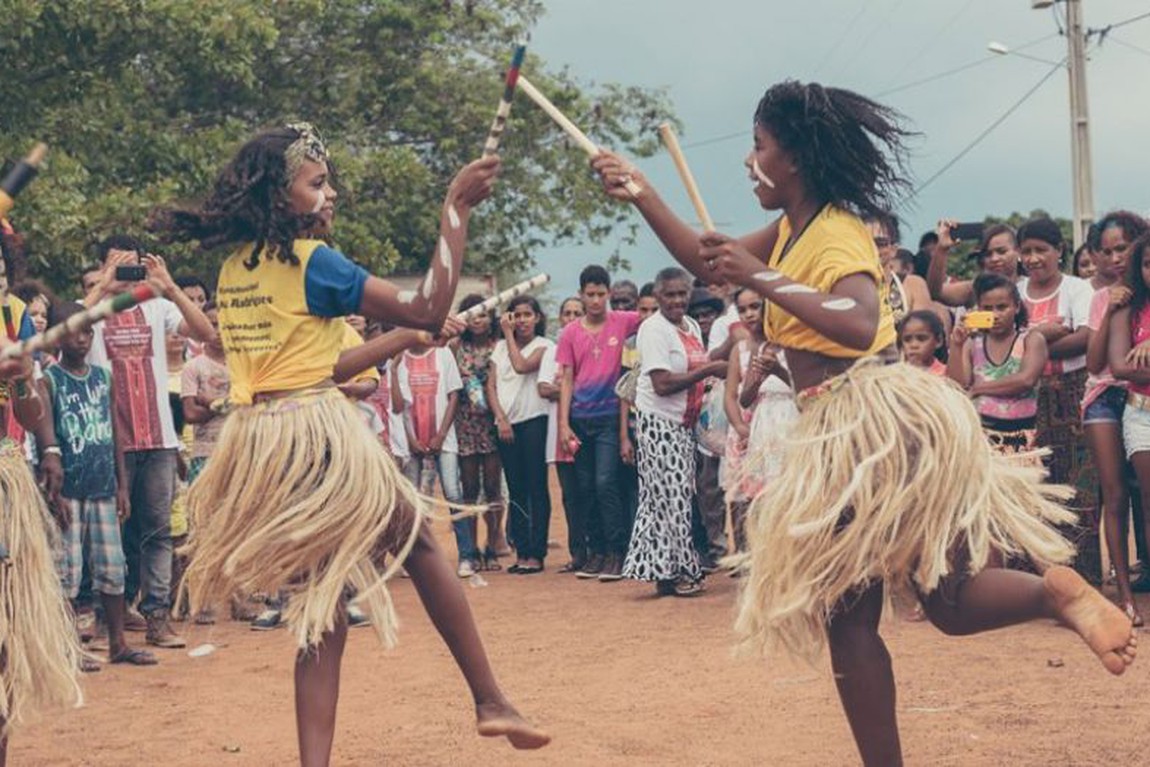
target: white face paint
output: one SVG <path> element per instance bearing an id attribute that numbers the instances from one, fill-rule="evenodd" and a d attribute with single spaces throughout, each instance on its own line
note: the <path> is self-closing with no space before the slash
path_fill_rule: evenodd
<path id="1" fill-rule="evenodd" d="M 765 270 L 752 275 L 753 279 L 761 282 L 768 283 L 776 281 L 782 278 L 783 276 L 780 272 L 773 270 Z"/>
<path id="2" fill-rule="evenodd" d="M 409 304 L 413 303 L 416 297 L 416 292 L 412 290 L 402 290 L 398 292 L 397 297 L 398 301 L 402 304 Z"/>
<path id="3" fill-rule="evenodd" d="M 445 237 L 440 236 L 439 245 L 439 257 L 441 265 L 447 270 L 449 279 L 453 269 L 453 255 L 448 244 Z"/>
<path id="4" fill-rule="evenodd" d="M 428 272 L 423 283 L 421 294 L 426 300 L 430 300 L 434 291 L 435 279 L 435 275 L 434 270 Z"/>
<path id="5" fill-rule="evenodd" d="M 752 171 L 759 182 L 770 188 L 775 188 L 775 184 L 771 178 L 767 176 L 758 164 L 757 159 L 752 159 Z"/>
<path id="6" fill-rule="evenodd" d="M 848 298 L 839 298 L 826 301 L 820 305 L 822 308 L 832 311 L 847 311 L 856 307 L 857 303 L 854 299 Z"/>
<path id="7" fill-rule="evenodd" d="M 317 193 L 317 199 L 312 211 L 313 214 L 317 214 L 321 211 L 324 206 L 326 202 L 326 198 L 322 190 Z"/>
<path id="8" fill-rule="evenodd" d="M 780 287 L 774 292 L 781 294 L 806 294 L 815 293 L 819 292 L 815 288 L 799 283 L 796 283 Z"/>
<path id="9" fill-rule="evenodd" d="M 460 229 L 461 221 L 454 206 L 449 206 L 447 213 L 450 227 L 454 230 Z"/>

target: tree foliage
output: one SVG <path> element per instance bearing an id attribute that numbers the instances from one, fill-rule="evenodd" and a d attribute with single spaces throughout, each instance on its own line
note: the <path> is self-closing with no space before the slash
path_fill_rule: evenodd
<path id="1" fill-rule="evenodd" d="M 0 40 L 0 69 L 4 74 L 0 119 L 0 157 L 17 158 L 36 140 L 47 140 L 54 148 L 41 179 L 22 198 L 12 220 L 27 234 L 33 269 L 58 288 L 72 287 L 95 242 L 118 230 L 141 234 L 148 213 L 156 204 L 200 198 L 238 145 L 260 128 L 296 120 L 313 121 L 326 138 L 348 192 L 341 201 L 335 244 L 378 274 L 421 266 L 434 245 L 440 202 L 452 173 L 478 154 L 502 89 L 502 75 L 514 42 L 525 36 L 543 11 L 539 0 L 88 0 L 7 0 Z M 596 190 L 584 156 L 520 94 L 503 139 L 505 166 L 499 190 L 474 220 L 467 264 L 472 271 L 520 272 L 531 264 L 533 251 L 546 244 L 597 242 L 636 230 L 627 212 Z M 657 149 L 653 127 L 670 115 L 665 93 L 617 85 L 587 86 L 566 71 L 550 72 L 538 58 L 530 55 L 523 71 L 597 141 L 644 157 Z M 212 274 L 223 254 L 198 254 L 190 248 L 173 248 L 179 271 Z"/>

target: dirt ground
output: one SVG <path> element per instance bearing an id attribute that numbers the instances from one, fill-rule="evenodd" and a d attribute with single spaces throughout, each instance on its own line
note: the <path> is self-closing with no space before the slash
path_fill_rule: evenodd
<path id="1" fill-rule="evenodd" d="M 685 765 L 847 765 L 857 763 L 852 739 L 840 710 L 826 658 L 814 668 L 782 657 L 762 659 L 733 657 L 731 625 L 737 582 L 722 575 L 709 578 L 706 594 L 694 599 L 655 598 L 648 584 L 583 582 L 555 571 L 567 560 L 565 549 L 553 549 L 544 575 L 485 574 L 486 587 L 466 587 L 498 675 L 523 712 L 550 730 L 555 741 L 540 752 L 515 752 L 505 742 L 477 738 L 467 688 L 422 610 L 410 581 L 396 581 L 392 589 L 402 622 L 398 649 L 384 652 L 371 629 L 353 630 L 346 654 L 333 763 L 339 765 Z M 1144 658 L 1119 679 L 1109 676 L 1073 634 L 1044 622 L 969 638 L 948 639 L 926 624 L 894 619 L 884 626 L 899 682 L 898 712 L 908 765 L 1123 766 L 1147 763 L 1150 746 L 1150 657 Z M 204 658 L 159 649 L 161 665 L 150 668 L 109 667 L 85 678 L 86 704 L 17 734 L 10 751 L 10 765 L 37 767 L 64 765 L 255 766 L 292 764 L 296 758 L 291 669 L 294 651 L 286 632 L 254 633 L 244 624 L 225 622 L 213 627 L 182 626 L 191 648 L 209 642 L 220 648 Z M 553 522 L 552 538 L 565 540 L 561 512 Z M 438 524 L 439 539 L 451 547 L 448 525 Z"/>

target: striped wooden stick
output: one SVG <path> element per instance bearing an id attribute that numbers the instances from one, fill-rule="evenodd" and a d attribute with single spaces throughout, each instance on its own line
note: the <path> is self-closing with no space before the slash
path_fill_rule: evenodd
<path id="1" fill-rule="evenodd" d="M 526 46 L 520 45 L 515 48 L 510 68 L 507 73 L 504 90 L 483 149 L 483 156 L 489 156 L 495 153 L 498 149 L 501 137 L 510 112 L 521 66 L 525 56 Z"/>
<path id="2" fill-rule="evenodd" d="M 105 299 L 88 309 L 74 314 L 61 323 L 54 326 L 43 333 L 6 347 L 0 353 L 0 359 L 9 359 L 32 354 L 45 348 L 54 346 L 65 337 L 83 330 L 112 315 L 129 309 L 145 301 L 155 298 L 157 294 L 152 286 L 144 282 L 130 290 Z"/>

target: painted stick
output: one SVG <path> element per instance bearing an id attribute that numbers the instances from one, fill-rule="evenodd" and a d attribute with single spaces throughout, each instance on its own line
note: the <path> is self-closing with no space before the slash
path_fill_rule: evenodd
<path id="1" fill-rule="evenodd" d="M 547 114 L 563 130 L 592 158 L 600 154 L 600 149 L 569 119 L 549 100 L 531 84 L 527 77 L 520 75 L 519 80 L 519 88 Z M 630 194 L 637 197 L 642 191 L 641 187 L 633 181 L 629 180 L 624 186 Z"/>
<path id="2" fill-rule="evenodd" d="M 65 337 L 89 327 L 113 314 L 127 310 L 143 302 L 156 297 L 156 292 L 152 286 L 145 283 L 124 292 L 103 300 L 90 308 L 72 315 L 62 323 L 54 326 L 43 333 L 31 337 L 23 341 L 6 347 L 0 351 L 0 359 L 9 359 L 31 354 L 56 344 Z"/>
<path id="3" fill-rule="evenodd" d="M 550 281 L 550 276 L 544 273 L 510 287 L 505 290 L 462 312 L 457 315 L 458 319 L 465 322 L 482 315 L 495 309 L 500 305 L 528 292 L 542 286 Z"/>
<path id="4" fill-rule="evenodd" d="M 521 66 L 525 56 L 526 46 L 520 45 L 515 48 L 510 68 L 507 73 L 504 90 L 483 149 L 483 156 L 489 156 L 497 152 L 507 118 L 510 112 Z"/>
<path id="5" fill-rule="evenodd" d="M 0 181 L 0 217 L 4 217 L 13 208 L 15 199 L 18 195 L 36 175 L 40 165 L 46 155 L 48 148 L 45 143 L 37 143 L 26 158 L 17 163 L 13 169 Z"/>
<path id="6" fill-rule="evenodd" d="M 683 154 L 673 127 L 670 123 L 662 123 L 658 129 L 661 139 L 672 158 L 692 204 L 700 221 L 704 231 L 714 231 L 714 223 L 709 214 L 703 201 L 695 180 Z"/>

